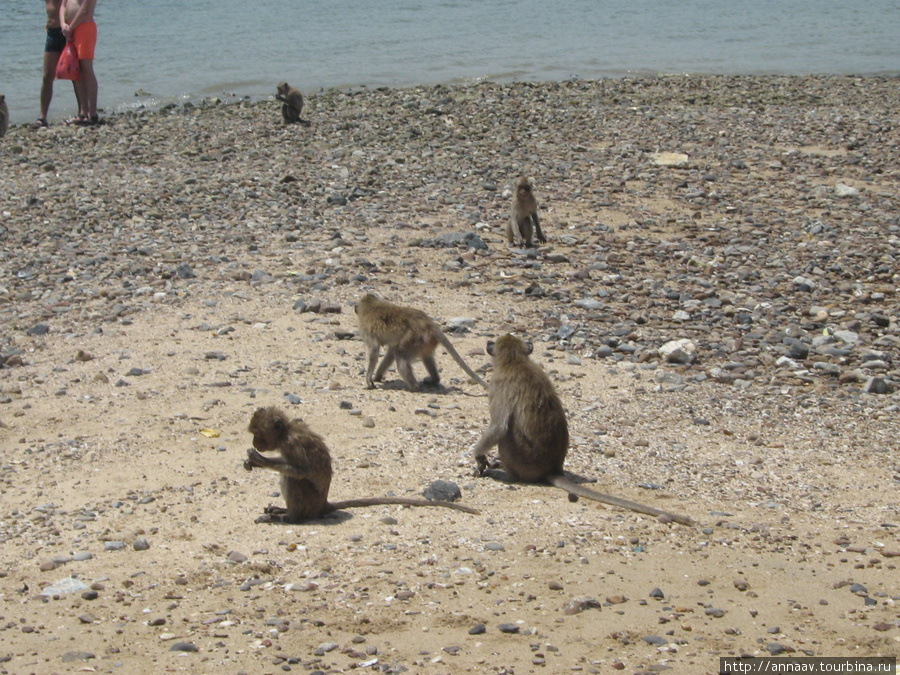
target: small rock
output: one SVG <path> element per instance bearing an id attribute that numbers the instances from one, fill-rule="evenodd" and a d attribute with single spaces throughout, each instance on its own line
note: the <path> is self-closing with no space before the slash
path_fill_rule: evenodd
<path id="1" fill-rule="evenodd" d="M 236 563 L 241 563 L 245 562 L 248 558 L 247 556 L 237 551 L 232 551 L 227 554 L 228 561 L 229 560 Z"/>
<path id="2" fill-rule="evenodd" d="M 442 480 L 436 480 L 429 485 L 423 492 L 423 496 L 430 501 L 446 501 L 453 502 L 461 498 L 461 491 L 458 485 L 454 482 Z"/>
<path id="3" fill-rule="evenodd" d="M 314 651 L 315 656 L 322 656 L 338 648 L 339 644 L 332 642 L 321 643 Z"/>
<path id="4" fill-rule="evenodd" d="M 520 629 L 519 625 L 512 623 L 503 623 L 498 626 L 498 630 L 503 633 L 510 634 L 515 634 L 519 633 Z"/>
<path id="5" fill-rule="evenodd" d="M 651 645 L 660 646 L 667 644 L 667 640 L 661 636 L 655 635 L 650 635 L 642 638 L 646 643 Z"/>
<path id="6" fill-rule="evenodd" d="M 575 598 L 568 602 L 563 608 L 563 613 L 566 615 L 575 615 L 592 608 L 601 609 L 601 603 L 594 598 L 584 596 Z"/>
<path id="7" fill-rule="evenodd" d="M 169 649 L 169 651 L 186 652 L 195 653 L 200 651 L 193 643 L 185 642 L 175 642 Z"/>
<path id="8" fill-rule="evenodd" d="M 471 635 L 478 635 L 486 633 L 486 628 L 484 624 L 480 623 L 469 629 L 468 633 Z"/>
<path id="9" fill-rule="evenodd" d="M 62 595 L 73 593 L 78 593 L 89 590 L 89 586 L 82 581 L 70 577 L 57 582 L 50 586 L 46 587 L 41 591 L 41 595 L 47 596 Z"/>

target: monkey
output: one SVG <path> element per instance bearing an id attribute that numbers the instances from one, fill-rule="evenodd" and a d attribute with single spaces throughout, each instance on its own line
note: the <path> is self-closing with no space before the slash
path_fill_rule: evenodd
<path id="1" fill-rule="evenodd" d="M 9 116 L 8 108 L 5 99 L 5 95 L 0 94 L 0 139 L 6 134 L 8 128 Z"/>
<path id="2" fill-rule="evenodd" d="M 687 525 L 694 524 L 690 518 L 591 490 L 570 480 L 564 475 L 563 467 L 569 444 L 569 433 L 562 402 L 548 376 L 540 366 L 529 358 L 533 346 L 509 334 L 487 344 L 494 363 L 494 371 L 489 392 L 490 423 L 473 450 L 476 465 L 475 476 L 483 476 L 488 468 L 487 452 L 498 445 L 499 461 L 489 467 L 496 469 L 499 465 L 516 480 L 532 483 L 545 482 L 567 491 L 572 502 L 582 497 Z"/>
<path id="3" fill-rule="evenodd" d="M 296 123 L 300 123 L 306 126 L 310 126 L 310 122 L 299 117 L 304 104 L 302 93 L 297 89 L 291 86 L 286 82 L 281 82 L 277 87 L 277 93 L 275 99 L 283 101 L 282 110 L 283 121 L 288 124 Z"/>
<path id="4" fill-rule="evenodd" d="M 525 248 L 533 248 L 532 234 L 536 234 L 537 240 L 541 243 L 545 243 L 546 239 L 541 229 L 538 214 L 538 208 L 531 183 L 526 177 L 522 176 L 517 181 L 511 209 L 511 216 L 506 226 L 506 234 L 509 243 L 521 246 L 524 242 Z"/>
<path id="5" fill-rule="evenodd" d="M 341 509 L 379 505 L 395 505 L 444 507 L 478 515 L 479 511 L 471 507 L 450 502 L 396 497 L 368 498 L 329 502 L 328 494 L 332 478 L 331 454 L 323 438 L 300 419 L 291 420 L 283 410 L 274 406 L 258 408 L 252 416 L 248 428 L 253 437 L 253 448 L 247 449 L 247 457 L 243 465 L 245 469 L 264 468 L 275 470 L 281 474 L 281 490 L 287 507 L 268 506 L 255 523 L 270 522 L 297 523 L 320 518 Z M 279 452 L 280 457 L 267 457 L 260 453 Z"/>
<path id="6" fill-rule="evenodd" d="M 420 310 L 396 305 L 368 293 L 356 305 L 360 335 L 368 350 L 368 365 L 366 375 L 367 389 L 375 389 L 375 382 L 381 381 L 388 368 L 396 361 L 398 373 L 412 391 L 418 391 L 419 387 L 412 370 L 412 361 L 420 358 L 429 374 L 422 384 L 439 385 L 440 379 L 434 353 L 440 343 L 470 377 L 487 390 L 488 386 L 466 363 L 452 345 L 437 323 Z M 387 347 L 384 358 L 375 371 L 382 345 Z"/>

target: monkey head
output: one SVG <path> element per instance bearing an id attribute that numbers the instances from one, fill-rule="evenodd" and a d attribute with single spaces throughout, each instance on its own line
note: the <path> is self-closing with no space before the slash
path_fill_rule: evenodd
<path id="1" fill-rule="evenodd" d="M 290 422 L 282 411 L 273 407 L 268 408 L 257 408 L 252 417 L 248 429 L 253 436 L 253 446 L 260 452 L 272 451 L 278 449 L 288 437 L 290 430 Z"/>
<path id="2" fill-rule="evenodd" d="M 506 334 L 495 341 L 490 339 L 487 343 L 487 353 L 492 356 L 521 354 L 523 356 L 529 356 L 533 351 L 533 344 L 529 341 L 524 341 L 510 334 Z"/>

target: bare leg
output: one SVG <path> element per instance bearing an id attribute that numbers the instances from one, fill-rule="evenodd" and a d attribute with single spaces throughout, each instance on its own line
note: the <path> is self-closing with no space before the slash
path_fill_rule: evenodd
<path id="1" fill-rule="evenodd" d="M 44 120 L 48 118 L 50 104 L 52 99 L 56 65 L 61 55 L 61 52 L 44 52 L 43 74 L 42 81 L 40 101 L 40 118 Z"/>
<path id="2" fill-rule="evenodd" d="M 98 84 L 93 67 L 93 59 L 81 59 L 79 63 L 81 67 L 81 79 L 76 82 L 76 95 L 79 99 L 79 114 L 89 120 L 94 120 L 97 116 Z"/>

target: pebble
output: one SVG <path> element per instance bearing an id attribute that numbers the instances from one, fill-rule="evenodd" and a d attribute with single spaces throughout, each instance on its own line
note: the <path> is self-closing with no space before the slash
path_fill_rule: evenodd
<path id="1" fill-rule="evenodd" d="M 440 480 L 435 480 L 423 491 L 423 496 L 430 501 L 447 501 L 452 502 L 456 501 L 462 497 L 461 491 L 458 485 L 452 481 Z"/>
<path id="2" fill-rule="evenodd" d="M 81 580 L 69 577 L 46 587 L 41 591 L 41 595 L 47 596 L 64 595 L 72 593 L 78 593 L 89 590 L 89 586 Z"/>

